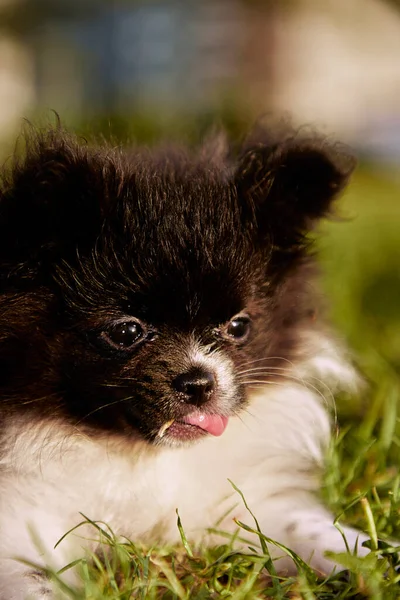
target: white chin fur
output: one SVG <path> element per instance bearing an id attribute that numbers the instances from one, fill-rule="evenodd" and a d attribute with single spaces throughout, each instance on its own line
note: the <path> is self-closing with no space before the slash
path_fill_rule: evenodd
<path id="1" fill-rule="evenodd" d="M 140 441 L 128 442 L 103 438 L 91 439 L 54 421 L 31 424 L 20 419 L 7 424 L 6 446 L 1 458 L 0 553 L 0 600 L 21 600 L 34 588 L 28 587 L 27 566 L 11 561 L 14 569 L 9 568 L 11 558 L 22 555 L 26 560 L 38 563 L 49 561 L 58 567 L 82 554 L 82 538 L 71 535 L 54 551 L 54 545 L 65 532 L 82 520 L 80 513 L 109 524 L 114 532 L 136 540 L 179 542 L 175 511 L 178 507 L 187 536 L 196 541 L 205 540 L 205 529 L 214 526 L 228 508 L 232 510 L 219 527 L 232 532 L 236 529 L 233 516 L 251 524 L 251 520 L 228 478 L 243 492 L 250 507 L 256 515 L 265 534 L 287 545 L 325 572 L 334 566 L 324 556 L 325 550 L 344 551 L 342 537 L 332 525 L 333 519 L 318 502 L 319 477 L 330 436 L 330 418 L 326 407 L 332 403 L 323 387 L 315 386 L 316 378 L 333 389 L 357 385 L 357 377 L 331 339 L 320 336 L 307 340 L 310 350 L 309 357 L 295 368 L 297 381 L 276 385 L 268 385 L 255 391 L 248 410 L 230 420 L 227 429 L 220 438 L 208 437 L 193 446 L 181 448 L 149 448 Z M 38 533 L 47 554 L 41 557 L 32 539 L 31 530 Z M 358 532 L 347 530 L 352 543 L 356 541 Z M 278 564 L 284 569 L 292 567 L 287 560 Z M 94 538 L 91 530 L 87 537 Z"/>

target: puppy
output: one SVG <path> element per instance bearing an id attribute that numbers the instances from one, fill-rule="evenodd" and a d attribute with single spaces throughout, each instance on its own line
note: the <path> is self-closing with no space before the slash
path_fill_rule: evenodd
<path id="1" fill-rule="evenodd" d="M 58 129 L 27 134 L 24 158 L 15 157 L 2 173 L 0 204 L 0 401 L 1 420 L 0 531 L 0 599 L 51 598 L 49 583 L 38 572 L 15 558 L 41 565 L 48 561 L 57 567 L 82 554 L 82 539 L 71 535 L 54 550 L 57 540 L 81 520 L 80 513 L 109 524 L 116 533 L 149 543 L 178 542 L 175 511 L 178 507 L 187 536 L 198 544 L 219 542 L 205 533 L 224 515 L 220 528 L 232 533 L 237 529 L 233 517 L 249 522 L 247 511 L 228 479 L 241 490 L 265 533 L 293 550 L 325 574 L 334 568 L 324 551 L 343 551 L 346 547 L 330 513 L 318 502 L 319 476 L 330 437 L 330 390 L 351 387 L 357 379 L 341 350 L 319 319 L 313 286 L 314 260 L 308 252 L 310 230 L 331 211 L 333 201 L 348 181 L 355 162 L 339 147 L 317 137 L 305 137 L 292 131 L 274 136 L 259 127 L 233 158 L 219 143 L 209 143 L 196 152 L 168 146 L 151 151 L 91 146 Z M 350 549 L 362 543 L 357 530 L 345 530 Z M 294 569 L 289 560 L 277 561 L 280 570 Z M 38 537 L 47 554 L 43 557 L 35 541 Z"/>

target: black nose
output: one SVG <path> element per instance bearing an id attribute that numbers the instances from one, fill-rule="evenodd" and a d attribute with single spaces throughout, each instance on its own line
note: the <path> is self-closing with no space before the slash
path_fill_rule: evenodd
<path id="1" fill-rule="evenodd" d="M 172 384 L 175 389 L 181 396 L 184 401 L 191 404 L 200 405 L 208 401 L 215 388 L 216 384 L 214 375 L 210 372 L 199 368 L 194 368 L 187 372 L 182 374 L 175 378 Z"/>

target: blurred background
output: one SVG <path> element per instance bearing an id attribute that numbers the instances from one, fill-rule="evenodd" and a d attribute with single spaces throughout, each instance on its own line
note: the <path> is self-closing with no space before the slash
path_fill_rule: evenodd
<path id="1" fill-rule="evenodd" d="M 355 350 L 355 356 L 373 383 L 396 392 L 398 401 L 400 357 L 400 2 L 391 0 L 0 0 L 0 151 L 7 155 L 24 118 L 43 123 L 52 119 L 51 110 L 57 111 L 66 125 L 86 135 L 99 133 L 125 141 L 151 142 L 164 135 L 198 140 L 213 123 L 224 124 L 237 139 L 256 118 L 265 113 L 288 114 L 299 124 L 309 124 L 353 146 L 361 164 L 340 207 L 341 222 L 324 225 L 324 234 L 318 238 L 325 275 L 323 279 L 332 317 Z M 360 410 L 352 403 L 348 404 L 349 410 Z"/>
<path id="2" fill-rule="evenodd" d="M 289 112 L 299 122 L 316 124 L 373 156 L 390 159 L 400 153 L 400 11 L 395 0 L 45 0 L 0 0 L 0 139 L 11 134 L 19 124 L 22 115 L 31 117 L 47 108 L 59 112 L 64 122 L 96 128 L 110 127 L 122 132 L 133 128 L 136 136 L 147 136 L 168 127 L 173 130 L 194 119 L 205 124 L 218 112 L 239 123 L 267 111 Z M 142 123 L 139 133 L 135 126 L 139 116 Z"/>

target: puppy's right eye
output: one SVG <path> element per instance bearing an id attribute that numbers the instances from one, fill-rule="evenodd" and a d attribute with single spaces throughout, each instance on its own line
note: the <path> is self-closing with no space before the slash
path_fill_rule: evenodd
<path id="1" fill-rule="evenodd" d="M 114 324 L 107 332 L 102 332 L 102 337 L 115 348 L 123 350 L 131 348 L 145 336 L 145 331 L 143 326 L 138 321 L 130 321 Z"/>

